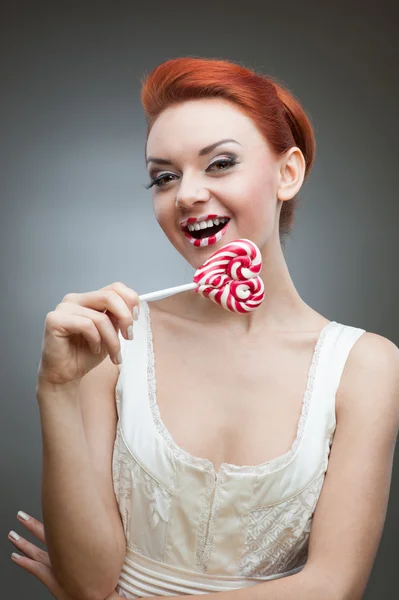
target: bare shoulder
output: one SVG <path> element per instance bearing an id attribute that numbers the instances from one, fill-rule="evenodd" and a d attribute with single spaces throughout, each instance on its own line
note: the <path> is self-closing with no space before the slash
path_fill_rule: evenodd
<path id="1" fill-rule="evenodd" d="M 368 413 L 376 418 L 378 414 L 382 418 L 393 419 L 397 428 L 399 424 L 399 348 L 388 338 L 372 332 L 365 332 L 355 343 L 350 352 L 343 372 L 336 400 L 337 410 L 337 419 L 342 418 L 350 413 L 358 415 Z"/>

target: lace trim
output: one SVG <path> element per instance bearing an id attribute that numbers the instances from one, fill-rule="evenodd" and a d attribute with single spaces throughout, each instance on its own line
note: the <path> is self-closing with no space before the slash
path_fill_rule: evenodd
<path id="1" fill-rule="evenodd" d="M 147 339 L 147 352 L 148 360 L 147 373 L 149 397 L 149 401 L 154 424 L 173 454 L 177 459 L 187 463 L 192 464 L 207 471 L 212 471 L 213 465 L 207 459 L 193 456 L 178 446 L 174 441 L 165 426 L 161 418 L 159 408 L 156 401 L 156 389 L 155 362 L 152 333 L 150 311 L 147 301 L 142 301 L 141 305 L 144 310 L 146 319 Z"/>
<path id="2" fill-rule="evenodd" d="M 301 413 L 299 418 L 296 437 L 290 449 L 285 454 L 271 459 L 259 465 L 236 465 L 229 463 L 221 463 L 220 472 L 234 472 L 260 475 L 270 473 L 282 468 L 288 464 L 295 455 L 302 440 L 310 407 L 310 402 L 312 395 L 318 361 L 326 335 L 330 327 L 337 322 L 331 320 L 322 330 L 315 346 L 311 363 L 308 373 L 306 389 L 303 397 Z M 203 469 L 215 475 L 216 470 L 212 462 L 205 458 L 194 456 L 177 445 L 162 421 L 159 408 L 156 401 L 156 387 L 155 364 L 150 309 L 146 300 L 141 303 L 145 313 L 147 333 L 147 342 L 148 364 L 147 370 L 150 408 L 155 426 L 176 458 L 177 459 Z"/>

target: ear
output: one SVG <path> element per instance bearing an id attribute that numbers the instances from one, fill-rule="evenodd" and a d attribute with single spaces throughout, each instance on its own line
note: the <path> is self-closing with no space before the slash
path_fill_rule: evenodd
<path id="1" fill-rule="evenodd" d="M 279 171 L 279 182 L 277 190 L 277 196 L 280 201 L 284 201 L 292 199 L 299 191 L 302 185 L 304 179 L 306 166 L 304 157 L 301 151 L 298 147 L 291 147 L 284 155 L 280 162 Z"/>

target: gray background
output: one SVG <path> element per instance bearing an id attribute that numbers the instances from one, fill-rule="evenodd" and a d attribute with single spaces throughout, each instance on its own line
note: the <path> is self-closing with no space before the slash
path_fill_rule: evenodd
<path id="1" fill-rule="evenodd" d="M 279 78 L 297 95 L 313 120 L 317 144 L 316 161 L 309 179 L 302 188 L 293 231 L 284 251 L 295 285 L 305 301 L 328 318 L 376 332 L 399 344 L 398 303 L 398 177 L 397 154 L 399 94 L 397 24 L 394 2 L 363 3 L 277 2 L 226 1 L 176 2 L 81 1 L 21 2 L 14 0 L 1 5 L 1 72 L 0 199 L 2 382 L 1 457 L 1 596 L 21 600 L 51 598 L 40 582 L 11 562 L 12 544 L 6 539 L 10 529 L 25 534 L 15 515 L 20 509 L 40 518 L 41 436 L 35 388 L 45 316 L 69 292 L 91 291 L 118 280 L 142 293 L 190 281 L 193 271 L 165 238 L 152 213 L 151 192 L 142 188 L 148 180 L 143 158 L 146 127 L 140 103 L 140 78 L 164 60 L 185 55 L 230 59 Z M 385 531 L 364 599 L 393 599 L 398 597 L 397 570 L 399 550 L 399 471 L 396 457 Z M 159 256 L 166 262 L 160 269 Z"/>

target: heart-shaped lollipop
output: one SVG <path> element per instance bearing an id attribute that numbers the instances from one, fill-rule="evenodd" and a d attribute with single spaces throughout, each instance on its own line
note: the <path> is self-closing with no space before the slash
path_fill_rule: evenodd
<path id="1" fill-rule="evenodd" d="M 264 285 L 262 280 L 258 275 L 262 268 L 262 259 L 258 247 L 251 241 L 247 239 L 238 239 L 227 244 L 217 251 L 196 270 L 193 281 L 199 285 L 194 291 L 210 299 L 224 308 L 233 312 L 246 313 L 256 309 L 264 299 Z"/>
<path id="2" fill-rule="evenodd" d="M 262 280 L 258 275 L 262 268 L 262 258 L 259 248 L 251 241 L 247 239 L 238 239 L 226 244 L 216 252 L 196 270 L 192 283 L 174 287 L 139 296 L 139 300 L 155 300 L 173 295 L 184 291 L 193 290 L 230 311 L 243 314 L 254 310 L 260 305 L 264 298 L 264 285 Z"/>

